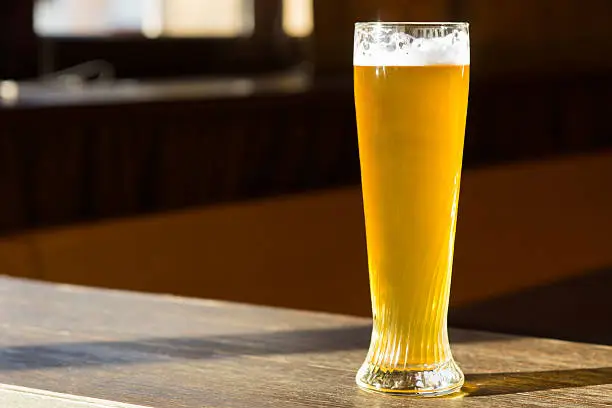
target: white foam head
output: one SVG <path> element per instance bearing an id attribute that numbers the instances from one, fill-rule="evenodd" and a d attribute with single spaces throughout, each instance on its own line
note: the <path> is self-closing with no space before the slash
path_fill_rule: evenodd
<path id="1" fill-rule="evenodd" d="M 470 49 L 468 28 L 467 24 L 461 23 L 420 24 L 400 23 L 384 23 L 357 23 L 355 31 L 354 56 L 354 66 L 417 66 L 440 65 L 470 65 Z"/>

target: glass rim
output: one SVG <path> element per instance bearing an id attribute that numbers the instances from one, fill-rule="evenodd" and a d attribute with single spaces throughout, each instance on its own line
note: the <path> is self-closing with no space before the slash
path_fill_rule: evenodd
<path id="1" fill-rule="evenodd" d="M 355 26 L 356 28 L 372 26 L 404 27 L 416 27 L 431 28 L 448 27 L 469 28 L 469 22 L 416 22 L 378 21 L 361 21 L 359 22 L 355 22 Z"/>

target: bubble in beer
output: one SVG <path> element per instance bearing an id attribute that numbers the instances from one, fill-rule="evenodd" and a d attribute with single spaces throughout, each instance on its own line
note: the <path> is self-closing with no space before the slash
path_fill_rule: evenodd
<path id="1" fill-rule="evenodd" d="M 398 31 L 398 28 L 391 25 L 373 23 L 369 24 L 358 25 L 355 38 L 354 65 L 359 66 L 416 66 L 439 65 L 468 65 L 470 61 L 469 35 L 466 31 L 446 27 L 436 28 L 413 28 L 410 33 Z"/>

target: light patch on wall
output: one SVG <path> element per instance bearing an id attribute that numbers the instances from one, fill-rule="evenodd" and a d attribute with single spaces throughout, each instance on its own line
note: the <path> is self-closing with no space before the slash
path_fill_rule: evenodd
<path id="1" fill-rule="evenodd" d="M 163 34 L 172 37 L 232 37 L 247 36 L 252 34 L 254 26 L 253 0 L 166 0 L 164 4 L 163 17 Z"/>
<path id="2" fill-rule="evenodd" d="M 72 36 L 77 37 L 96 37 L 128 35 L 143 35 L 148 38 L 169 37 L 235 37 L 252 35 L 254 28 L 253 0 L 129 0 L 37 0 L 34 13 L 34 27 L 37 34 L 42 37 Z"/>
<path id="3" fill-rule="evenodd" d="M 313 0 L 283 0 L 283 28 L 286 34 L 292 37 L 306 37 L 312 34 L 314 28 L 313 7 Z"/>

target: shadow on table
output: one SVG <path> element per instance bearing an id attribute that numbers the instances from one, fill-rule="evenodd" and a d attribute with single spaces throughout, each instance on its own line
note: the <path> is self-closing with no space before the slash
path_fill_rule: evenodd
<path id="1" fill-rule="evenodd" d="M 530 392 L 564 388 L 582 387 L 596 385 L 612 384 L 612 367 L 603 367 L 601 368 L 562 370 L 529 372 L 506 373 L 476 374 L 466 375 L 466 383 L 463 388 L 464 396 L 470 397 L 500 395 Z"/>
<path id="2" fill-rule="evenodd" d="M 242 356 L 283 355 L 359 350 L 363 350 L 364 356 L 369 344 L 372 325 L 365 324 L 344 327 L 262 333 L 252 333 L 203 337 L 163 338 L 150 338 L 120 341 L 88 341 L 31 345 L 0 348 L 0 371 L 7 371 L 60 367 L 79 367 L 151 363 L 179 359 L 195 360 L 229 358 Z M 451 341 L 457 343 L 495 341 L 508 338 L 504 336 L 475 332 L 451 331 Z"/>

